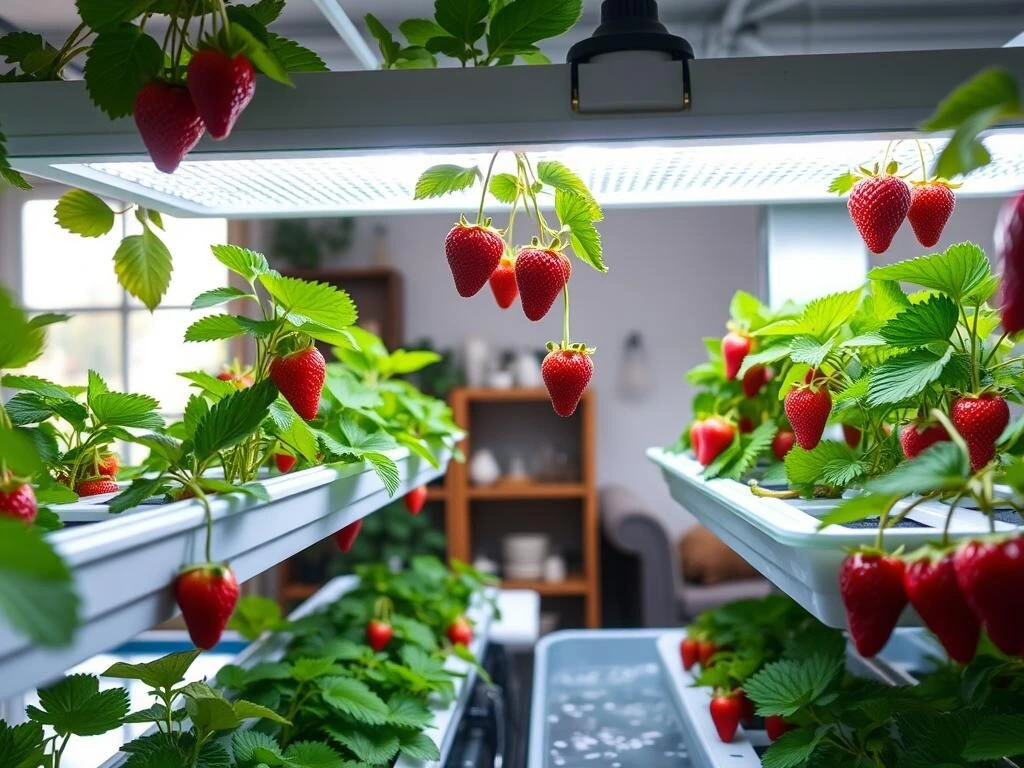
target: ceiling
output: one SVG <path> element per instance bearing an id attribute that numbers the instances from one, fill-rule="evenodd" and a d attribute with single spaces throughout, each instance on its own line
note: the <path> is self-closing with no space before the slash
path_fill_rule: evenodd
<path id="1" fill-rule="evenodd" d="M 673 32 L 689 38 L 699 57 L 738 56 L 810 53 L 1001 46 L 1024 31 L 1024 0 L 660 0 L 661 17 Z M 333 69 L 353 69 L 361 66 L 310 0 L 288 0 L 286 11 L 274 26 L 276 32 L 296 39 L 320 53 Z M 75 26 L 72 0 L 4 0 L 0 5 L 0 18 L 9 27 L 38 31 L 57 41 Z M 432 10 L 431 0 L 336 0 L 356 23 L 365 38 L 369 38 L 362 20 L 366 13 L 373 12 L 392 29 L 404 18 L 429 16 Z M 563 59 L 569 44 L 588 35 L 599 22 L 601 0 L 585 0 L 585 17 L 569 35 L 543 46 L 555 61 Z"/>

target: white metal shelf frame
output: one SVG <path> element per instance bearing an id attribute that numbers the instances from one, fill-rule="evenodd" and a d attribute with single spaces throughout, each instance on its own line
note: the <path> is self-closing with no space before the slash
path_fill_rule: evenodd
<path id="1" fill-rule="evenodd" d="M 7 626 L 0 627 L 0 699 L 54 679 L 80 661 L 107 650 L 178 614 L 170 586 L 180 567 L 204 560 L 205 512 L 198 502 L 191 500 L 131 513 L 103 522 L 63 530 L 51 535 L 52 543 L 74 572 L 75 586 L 82 600 L 80 625 L 70 646 L 50 650 L 37 646 Z M 389 454 L 398 465 L 401 481 L 394 497 L 389 496 L 378 476 L 363 463 L 337 468 L 319 467 L 262 481 L 272 500 L 268 503 L 239 497 L 213 497 L 213 559 L 230 562 L 239 582 L 247 580 L 397 499 L 412 489 L 443 476 L 450 454 L 443 455 L 439 470 L 403 448 Z"/>

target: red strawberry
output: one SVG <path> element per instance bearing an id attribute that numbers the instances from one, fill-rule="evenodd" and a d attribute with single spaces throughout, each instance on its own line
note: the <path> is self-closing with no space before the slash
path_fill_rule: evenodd
<path id="1" fill-rule="evenodd" d="M 1024 328 L 1024 192 L 1020 192 L 1004 205 L 997 220 L 995 235 L 996 248 L 1003 268 L 1001 286 L 1001 319 L 1004 330 L 1009 333 L 1016 333 Z"/>
<path id="2" fill-rule="evenodd" d="M 710 714 L 720 739 L 723 743 L 729 743 L 733 741 L 742 716 L 742 707 L 738 697 L 733 694 L 715 696 L 710 703 Z"/>
<path id="3" fill-rule="evenodd" d="M 236 605 L 239 595 L 239 588 L 233 572 L 228 566 L 208 563 L 190 567 L 179 573 L 174 582 L 174 593 L 177 604 L 181 610 L 192 641 L 199 648 L 208 650 L 217 645 Z"/>
<path id="4" fill-rule="evenodd" d="M 103 494 L 118 493 L 119 489 L 116 483 L 109 477 L 101 475 L 101 476 L 91 478 L 80 481 L 76 488 L 76 493 L 81 497 L 91 496 Z"/>
<path id="5" fill-rule="evenodd" d="M 962 664 L 967 664 L 974 658 L 980 636 L 981 624 L 971 610 L 957 582 L 953 553 L 946 553 L 936 559 L 925 557 L 909 564 L 906 568 L 904 576 L 904 588 L 910 602 L 927 626 L 937 637 L 952 659 Z"/>
<path id="6" fill-rule="evenodd" d="M 309 421 L 316 417 L 326 373 L 326 363 L 323 356 L 316 347 L 311 346 L 283 357 L 276 357 L 271 361 L 269 378 L 302 419 Z"/>
<path id="7" fill-rule="evenodd" d="M 812 450 L 820 441 L 831 411 L 832 401 L 829 392 L 823 387 L 817 388 L 813 385 L 795 387 L 785 396 L 784 409 L 795 434 L 796 443 L 805 450 Z"/>
<path id="8" fill-rule="evenodd" d="M 249 372 L 237 372 L 230 370 L 224 370 L 217 375 L 217 378 L 222 381 L 230 382 L 239 390 L 251 387 L 254 383 L 254 378 Z"/>
<path id="9" fill-rule="evenodd" d="M 497 267 L 490 276 L 489 281 L 492 292 L 499 307 L 503 309 L 509 308 L 514 302 L 518 295 L 518 288 L 516 280 L 515 266 L 513 261 L 507 257 L 502 257 Z"/>
<path id="10" fill-rule="evenodd" d="M 756 714 L 756 709 L 754 704 L 747 696 L 742 688 L 738 688 L 734 691 L 734 695 L 740 703 L 741 717 L 741 723 L 745 726 L 749 726 L 752 722 Z"/>
<path id="11" fill-rule="evenodd" d="M 1009 422 L 1010 414 L 1006 401 L 997 394 L 986 393 L 978 396 L 966 395 L 954 401 L 950 414 L 951 421 L 967 443 L 969 451 L 972 470 L 977 471 L 994 459 L 996 452 L 996 442 Z"/>
<path id="12" fill-rule="evenodd" d="M 743 434 L 748 434 L 754 431 L 755 427 L 754 421 L 749 417 L 745 416 L 741 416 L 738 421 L 738 425 L 739 431 Z"/>
<path id="13" fill-rule="evenodd" d="M 138 131 L 156 167 L 164 173 L 173 173 L 184 158 L 199 141 L 204 132 L 204 126 L 196 110 L 189 92 L 183 87 L 154 80 L 141 88 L 135 99 L 133 112 Z"/>
<path id="14" fill-rule="evenodd" d="M 220 140 L 227 137 L 239 117 L 251 100 L 255 91 L 255 71 L 250 61 L 243 55 L 231 57 L 222 52 L 211 49 L 197 51 L 190 59 L 187 70 L 187 86 L 196 109 L 212 138 Z"/>
<path id="15" fill-rule="evenodd" d="M 372 619 L 367 623 L 366 632 L 367 641 L 374 651 L 379 652 L 383 650 L 390 642 L 393 636 L 393 628 L 389 623 L 376 619 Z"/>
<path id="16" fill-rule="evenodd" d="M 875 553 L 857 552 L 845 558 L 840 571 L 840 590 L 846 610 L 849 629 L 858 653 L 865 657 L 874 656 L 884 647 L 897 623 L 908 600 L 903 588 L 904 564 L 900 559 Z"/>
<path id="17" fill-rule="evenodd" d="M 765 366 L 758 364 L 750 367 L 743 377 L 741 384 L 744 395 L 748 398 L 755 398 L 769 379 L 769 371 Z"/>
<path id="18" fill-rule="evenodd" d="M 900 443 L 905 456 L 909 459 L 914 459 L 922 452 L 935 443 L 949 440 L 949 436 L 945 428 L 940 424 L 924 424 L 912 422 L 904 426 L 899 434 Z"/>
<path id="19" fill-rule="evenodd" d="M 1024 539 L 1017 538 L 999 542 L 969 542 L 956 552 L 953 560 L 958 585 L 972 611 L 981 622 L 995 646 L 1008 655 L 1024 655 Z"/>
<path id="20" fill-rule="evenodd" d="M 112 478 L 116 478 L 119 468 L 119 459 L 117 455 L 113 453 L 110 453 L 100 456 L 97 466 L 97 470 L 99 474 Z"/>
<path id="21" fill-rule="evenodd" d="M 346 526 L 338 531 L 334 535 L 334 539 L 339 550 L 343 553 L 348 553 L 352 548 L 358 536 L 362 526 L 362 518 Z"/>
<path id="22" fill-rule="evenodd" d="M 473 297 L 487 282 L 499 264 L 505 248 L 504 241 L 496 231 L 488 227 L 468 225 L 463 219 L 451 229 L 445 240 L 445 251 L 458 293 L 463 297 Z"/>
<path id="23" fill-rule="evenodd" d="M 279 453 L 274 455 L 275 465 L 280 473 L 288 473 L 293 469 L 297 462 L 297 457 L 289 454 Z"/>
<path id="24" fill-rule="evenodd" d="M 524 248 L 517 256 L 515 266 L 515 274 L 524 312 L 529 320 L 538 321 L 545 316 L 569 280 L 571 273 L 571 262 L 564 254 L 550 249 L 532 248 Z"/>
<path id="25" fill-rule="evenodd" d="M 753 343 L 752 337 L 731 331 L 723 337 L 721 344 L 721 351 L 724 363 L 726 379 L 731 381 L 736 378 L 746 355 L 750 353 Z"/>
<path id="26" fill-rule="evenodd" d="M 779 715 L 769 715 L 764 718 L 765 722 L 765 730 L 771 742 L 773 742 L 777 740 L 788 731 L 793 730 L 796 726 L 790 723 L 787 723 L 783 717 Z"/>
<path id="27" fill-rule="evenodd" d="M 716 644 L 707 640 L 701 640 L 698 644 L 698 661 L 701 666 L 706 669 L 713 666 L 713 655 L 718 651 Z"/>
<path id="28" fill-rule="evenodd" d="M 859 447 L 862 434 L 861 430 L 851 425 L 843 424 L 842 429 L 845 441 L 850 448 L 855 449 Z"/>
<path id="29" fill-rule="evenodd" d="M 406 494 L 404 498 L 405 505 L 410 514 L 414 515 L 418 515 L 422 510 L 427 498 L 427 490 L 426 486 L 420 486 L 413 489 Z"/>
<path id="30" fill-rule="evenodd" d="M 21 520 L 28 524 L 33 524 L 37 516 L 38 507 L 33 487 L 29 484 L 12 480 L 0 487 L 0 516 Z"/>
<path id="31" fill-rule="evenodd" d="M 568 417 L 574 413 L 593 374 L 593 364 L 590 351 L 581 345 L 574 345 L 569 348 L 555 348 L 547 354 L 542 363 L 542 376 L 554 409 L 559 416 Z"/>
<path id="32" fill-rule="evenodd" d="M 703 466 L 708 466 L 717 457 L 732 444 L 736 434 L 736 426 L 731 422 L 720 416 L 711 416 L 701 424 L 701 434 L 697 459 Z"/>
<path id="33" fill-rule="evenodd" d="M 447 637 L 453 645 L 462 645 L 468 647 L 472 641 L 473 637 L 472 627 L 464 617 L 459 617 L 451 624 L 447 630 Z"/>
<path id="34" fill-rule="evenodd" d="M 906 217 L 911 205 L 911 192 L 905 181 L 893 175 L 883 175 L 862 179 L 854 185 L 848 200 L 848 208 L 853 221 L 870 251 L 876 254 L 884 253 L 889 247 L 893 239 Z"/>
<path id="35" fill-rule="evenodd" d="M 686 637 L 681 641 L 680 648 L 681 658 L 684 670 L 689 671 L 698 662 L 699 648 L 700 644 L 697 640 L 691 637 Z"/>
<path id="36" fill-rule="evenodd" d="M 954 209 L 956 200 L 955 195 L 950 187 L 940 182 L 931 182 L 923 184 L 915 184 L 911 189 L 911 203 L 907 216 L 918 241 L 922 246 L 929 247 L 934 246 L 940 239 L 942 232 Z"/>
<path id="37" fill-rule="evenodd" d="M 699 455 L 701 451 L 701 446 L 703 430 L 703 420 L 696 420 L 691 425 L 689 433 L 690 444 L 695 456 Z"/>
<path id="38" fill-rule="evenodd" d="M 796 438 L 794 433 L 786 428 L 778 431 L 772 443 L 771 447 L 774 455 L 779 461 L 783 461 L 786 455 L 792 448 Z"/>

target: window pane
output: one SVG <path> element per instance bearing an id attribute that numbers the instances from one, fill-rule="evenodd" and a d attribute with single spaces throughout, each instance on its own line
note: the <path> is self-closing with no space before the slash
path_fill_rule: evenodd
<path id="1" fill-rule="evenodd" d="M 210 245 L 227 243 L 227 221 L 223 219 L 176 219 L 169 216 L 163 216 L 164 231 L 155 230 L 167 247 L 172 257 L 173 269 L 170 285 L 161 303 L 170 306 L 189 306 L 197 295 L 207 290 L 227 285 L 228 272 L 212 255 Z M 131 219 L 129 229 L 132 233 L 137 232 L 140 226 L 136 220 Z M 132 298 L 132 306 L 141 306 L 140 302 Z"/>
<path id="2" fill-rule="evenodd" d="M 120 312 L 116 311 L 77 313 L 67 322 L 50 325 L 46 329 L 46 345 L 43 356 L 28 367 L 27 372 L 67 385 L 86 385 L 88 369 L 96 369 L 113 389 L 123 389 L 123 366 L 121 340 L 122 336 Z"/>
<path id="3" fill-rule="evenodd" d="M 56 224 L 54 217 L 55 200 L 29 200 L 22 208 L 22 251 L 23 299 L 26 307 L 37 309 L 59 309 L 77 307 L 116 307 L 121 305 L 123 295 L 113 271 L 111 260 L 121 240 L 121 222 L 117 220 L 111 233 L 99 238 L 85 238 L 65 231 Z"/>
<path id="4" fill-rule="evenodd" d="M 195 312 L 188 310 L 158 310 L 151 314 L 145 310 L 134 310 L 129 315 L 129 364 L 128 379 L 131 390 L 151 395 L 158 399 L 162 411 L 170 413 L 183 411 L 190 391 L 189 382 L 176 373 L 192 370 L 203 370 L 216 374 L 229 358 L 229 345 L 227 341 L 194 343 L 183 342 L 185 329 L 201 317 L 212 312 Z"/>

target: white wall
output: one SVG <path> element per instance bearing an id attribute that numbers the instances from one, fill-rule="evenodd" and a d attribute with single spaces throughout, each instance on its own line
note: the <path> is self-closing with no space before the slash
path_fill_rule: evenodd
<path id="1" fill-rule="evenodd" d="M 763 281 L 760 263 L 760 208 L 750 207 L 679 208 L 656 210 L 610 210 L 601 228 L 609 273 L 602 276 L 577 260 L 573 264 L 571 295 L 573 339 L 596 346 L 594 387 L 598 406 L 598 482 L 624 484 L 645 499 L 651 508 L 665 514 L 676 533 L 690 520 L 671 500 L 657 471 L 645 460 L 644 449 L 673 442 L 688 419 L 692 391 L 684 381 L 685 370 L 704 359 L 701 337 L 723 335 L 730 297 L 737 288 L 760 294 Z M 473 299 L 462 299 L 456 294 L 442 249 L 443 238 L 456 219 L 450 215 L 408 215 L 379 221 L 360 220 L 352 260 L 372 253 L 373 224 L 385 223 L 392 260 L 406 275 L 406 339 L 431 336 L 437 345 L 460 347 L 469 334 L 483 336 L 495 347 L 542 347 L 547 341 L 561 339 L 561 302 L 539 323 L 528 322 L 517 305 L 506 311 L 498 309 L 487 287 Z M 632 331 L 641 331 L 652 365 L 653 393 L 641 402 L 629 402 L 617 396 L 617 374 L 625 338 Z"/>

